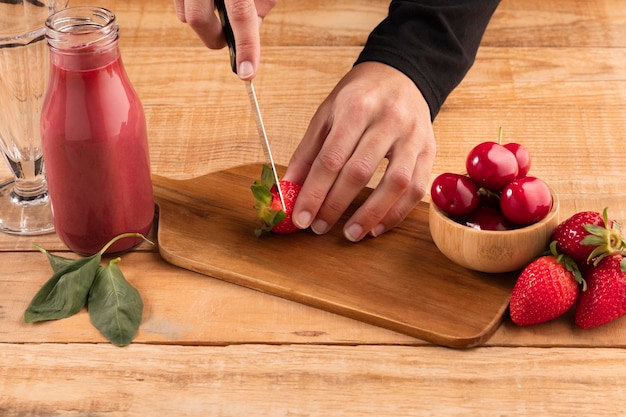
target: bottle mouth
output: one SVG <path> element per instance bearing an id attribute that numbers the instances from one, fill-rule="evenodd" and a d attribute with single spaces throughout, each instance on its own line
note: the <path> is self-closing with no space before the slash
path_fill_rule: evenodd
<path id="1" fill-rule="evenodd" d="M 45 24 L 45 36 L 50 46 L 58 50 L 66 50 L 75 51 L 105 46 L 117 40 L 119 36 L 119 28 L 114 13 L 104 8 L 87 6 L 78 6 L 64 9 L 49 16 Z"/>

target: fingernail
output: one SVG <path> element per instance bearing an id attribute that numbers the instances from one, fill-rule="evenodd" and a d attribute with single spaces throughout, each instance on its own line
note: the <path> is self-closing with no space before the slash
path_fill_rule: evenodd
<path id="1" fill-rule="evenodd" d="M 321 220 L 316 220 L 311 224 L 311 228 L 313 232 L 319 235 L 323 234 L 327 232 L 329 228 L 327 223 L 325 221 Z"/>
<path id="2" fill-rule="evenodd" d="M 309 227 L 311 220 L 311 213 L 310 213 L 306 211 L 302 211 L 297 214 L 297 216 L 294 216 L 293 221 L 296 226 L 301 229 L 305 229 L 305 228 Z"/>
<path id="3" fill-rule="evenodd" d="M 260 26 L 263 21 L 263 18 L 259 16 L 258 19 L 258 25 Z"/>
<path id="4" fill-rule="evenodd" d="M 355 223 L 355 224 L 350 225 L 344 232 L 345 237 L 349 240 L 353 242 L 355 242 L 359 240 L 363 231 L 363 229 L 360 225 Z"/>
<path id="5" fill-rule="evenodd" d="M 383 224 L 379 224 L 373 228 L 370 232 L 370 234 L 372 237 L 376 237 L 382 234 L 385 230 L 385 226 Z"/>
<path id="6" fill-rule="evenodd" d="M 251 62 L 249 61 L 244 61 L 239 65 L 238 76 L 243 79 L 244 79 L 248 78 L 252 76 L 254 70 Z"/>

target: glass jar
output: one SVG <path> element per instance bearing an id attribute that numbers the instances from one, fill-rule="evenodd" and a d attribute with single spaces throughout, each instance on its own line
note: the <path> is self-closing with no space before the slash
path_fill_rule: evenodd
<path id="1" fill-rule="evenodd" d="M 96 7 L 72 7 L 51 15 L 46 22 L 46 36 L 50 53 L 50 76 L 41 116 L 42 145 L 55 228 L 60 239 L 74 252 L 85 255 L 96 253 L 113 237 L 128 232 L 149 233 L 154 217 L 154 206 L 145 115 L 141 102 L 131 84 L 123 66 L 118 45 L 119 27 L 114 14 L 108 10 Z M 106 252 L 113 253 L 127 250 L 138 244 L 142 239 L 121 239 Z"/>

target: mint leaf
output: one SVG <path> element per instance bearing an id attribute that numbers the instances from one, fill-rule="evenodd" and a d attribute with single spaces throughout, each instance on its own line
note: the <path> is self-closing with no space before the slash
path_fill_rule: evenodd
<path id="1" fill-rule="evenodd" d="M 85 305 L 90 288 L 92 284 L 102 256 L 98 253 L 89 257 L 67 262 L 54 259 L 51 263 L 56 270 L 53 275 L 34 296 L 24 314 L 24 318 L 27 323 L 59 319 L 69 317 L 81 310 Z"/>
<path id="2" fill-rule="evenodd" d="M 142 319 L 143 305 L 139 292 L 127 282 L 117 265 L 121 258 L 112 259 L 107 266 L 99 266 L 103 255 L 109 247 L 119 239 L 134 237 L 140 237 L 152 244 L 140 233 L 124 233 L 113 238 L 100 251 L 92 256 L 75 260 L 52 254 L 38 245 L 33 246 L 46 255 L 53 270 L 53 275 L 42 287 L 33 298 L 24 315 L 25 322 L 29 323 L 66 318 L 75 314 L 87 304 L 91 321 L 110 342 L 118 346 L 129 345 L 137 332 Z"/>
<path id="3" fill-rule="evenodd" d="M 52 254 L 43 248 L 35 244 L 33 246 L 41 252 L 46 255 L 52 268 L 54 273 L 71 264 L 77 260 L 73 259 L 67 258 Z"/>
<path id="4" fill-rule="evenodd" d="M 111 343 L 117 346 L 125 346 L 131 343 L 137 332 L 142 320 L 143 304 L 140 294 L 125 278 L 117 264 L 121 259 L 117 258 L 112 260 L 105 266 L 100 266 L 97 271 L 96 276 L 90 291 L 87 304 L 91 322 Z"/>

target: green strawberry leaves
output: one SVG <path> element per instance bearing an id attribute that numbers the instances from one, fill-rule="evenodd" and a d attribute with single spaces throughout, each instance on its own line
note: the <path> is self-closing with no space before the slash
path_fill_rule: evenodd
<path id="1" fill-rule="evenodd" d="M 265 232 L 271 231 L 273 227 L 285 220 L 286 214 L 282 209 L 276 210 L 272 208 L 272 203 L 274 196 L 271 190 L 274 186 L 278 186 L 275 181 L 271 167 L 265 163 L 262 168 L 261 178 L 255 181 L 251 188 L 251 190 L 256 202 L 254 208 L 261 223 L 261 226 L 255 230 L 255 234 L 258 238 Z"/>
<path id="2" fill-rule="evenodd" d="M 112 260 L 105 266 L 100 265 L 103 254 L 117 240 L 128 237 L 140 237 L 149 242 L 143 235 L 136 233 L 127 233 L 115 237 L 96 254 L 75 260 L 55 255 L 36 245 L 34 246 L 47 256 L 54 274 L 41 288 L 32 299 L 24 314 L 25 322 L 30 323 L 66 318 L 75 314 L 87 305 L 92 324 L 112 343 L 117 346 L 125 346 L 131 343 L 138 330 L 142 318 L 143 304 L 139 293 L 125 278 L 117 264 L 122 259 L 118 258 Z"/>
<path id="3" fill-rule="evenodd" d="M 597 266 L 600 261 L 607 256 L 613 253 L 622 253 L 626 248 L 626 238 L 621 233 L 621 225 L 615 220 L 611 227 L 608 217 L 608 208 L 603 209 L 604 226 L 589 224 L 582 226 L 589 234 L 582 239 L 581 244 L 587 246 L 593 246 L 596 248 L 589 254 L 588 261 L 594 260 L 593 265 Z"/>

